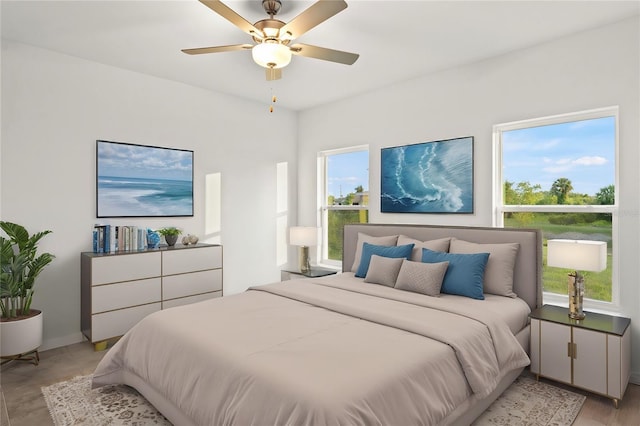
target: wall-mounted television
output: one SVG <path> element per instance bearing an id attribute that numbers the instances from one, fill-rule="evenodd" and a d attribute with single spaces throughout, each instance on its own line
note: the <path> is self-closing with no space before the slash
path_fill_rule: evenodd
<path id="1" fill-rule="evenodd" d="M 96 209 L 98 218 L 117 217 L 170 217 L 193 216 L 193 151 L 187 150 L 109 141 L 96 140 Z"/>

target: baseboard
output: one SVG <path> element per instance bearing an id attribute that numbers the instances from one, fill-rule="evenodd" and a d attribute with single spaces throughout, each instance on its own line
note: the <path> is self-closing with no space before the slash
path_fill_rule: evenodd
<path id="1" fill-rule="evenodd" d="M 79 343 L 85 340 L 81 332 L 77 332 L 66 336 L 49 339 L 45 339 L 42 345 L 37 349 L 41 352 L 44 351 L 77 343 Z"/>
<path id="2" fill-rule="evenodd" d="M 630 377 L 630 383 L 637 385 L 640 385 L 640 372 L 631 372 Z"/>

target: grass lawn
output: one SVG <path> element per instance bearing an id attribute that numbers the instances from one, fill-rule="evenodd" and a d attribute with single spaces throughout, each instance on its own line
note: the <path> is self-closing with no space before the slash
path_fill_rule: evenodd
<path id="1" fill-rule="evenodd" d="M 589 272 L 581 271 L 585 277 L 585 297 L 598 300 L 610 302 L 612 298 L 611 291 L 612 269 L 611 238 L 611 224 L 604 223 L 563 225 L 549 224 L 545 213 L 534 214 L 533 220 L 524 225 L 512 219 L 505 219 L 505 227 L 522 228 L 534 228 L 541 229 L 543 233 L 543 287 L 544 291 L 560 294 L 568 294 L 568 280 L 567 275 L 573 271 L 569 269 L 547 267 L 547 237 L 556 235 L 573 234 L 575 239 L 589 239 L 596 234 L 607 237 L 608 254 L 607 259 L 607 269 L 600 272 Z"/>
<path id="2" fill-rule="evenodd" d="M 582 272 L 585 278 L 585 297 L 587 298 L 611 302 L 611 286 L 612 256 L 608 253 L 607 260 L 607 269 L 600 272 Z M 568 294 L 568 280 L 567 275 L 574 270 L 546 266 L 546 261 L 547 251 L 546 240 L 544 240 L 543 251 L 543 290 L 549 292 L 560 294 Z"/>

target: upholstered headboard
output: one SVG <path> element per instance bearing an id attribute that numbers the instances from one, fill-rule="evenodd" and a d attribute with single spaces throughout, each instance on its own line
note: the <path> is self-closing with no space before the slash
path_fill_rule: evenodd
<path id="1" fill-rule="evenodd" d="M 449 237 L 453 237 L 475 243 L 520 243 L 514 270 L 514 291 L 519 297 L 527 302 L 532 310 L 542 305 L 542 234 L 540 230 L 532 229 L 468 227 L 417 225 L 375 224 L 354 224 L 352 225 L 345 225 L 343 238 L 343 271 L 350 271 L 354 261 L 359 231 L 372 236 L 403 235 L 423 241 Z"/>

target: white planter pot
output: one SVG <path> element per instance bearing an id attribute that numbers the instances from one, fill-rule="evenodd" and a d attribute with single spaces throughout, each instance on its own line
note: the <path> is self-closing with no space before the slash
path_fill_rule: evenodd
<path id="1" fill-rule="evenodd" d="M 30 318 L 14 321 L 0 322 L 0 356 L 6 357 L 28 353 L 38 348 L 42 344 L 43 334 L 43 315 L 40 311 L 38 314 Z"/>

